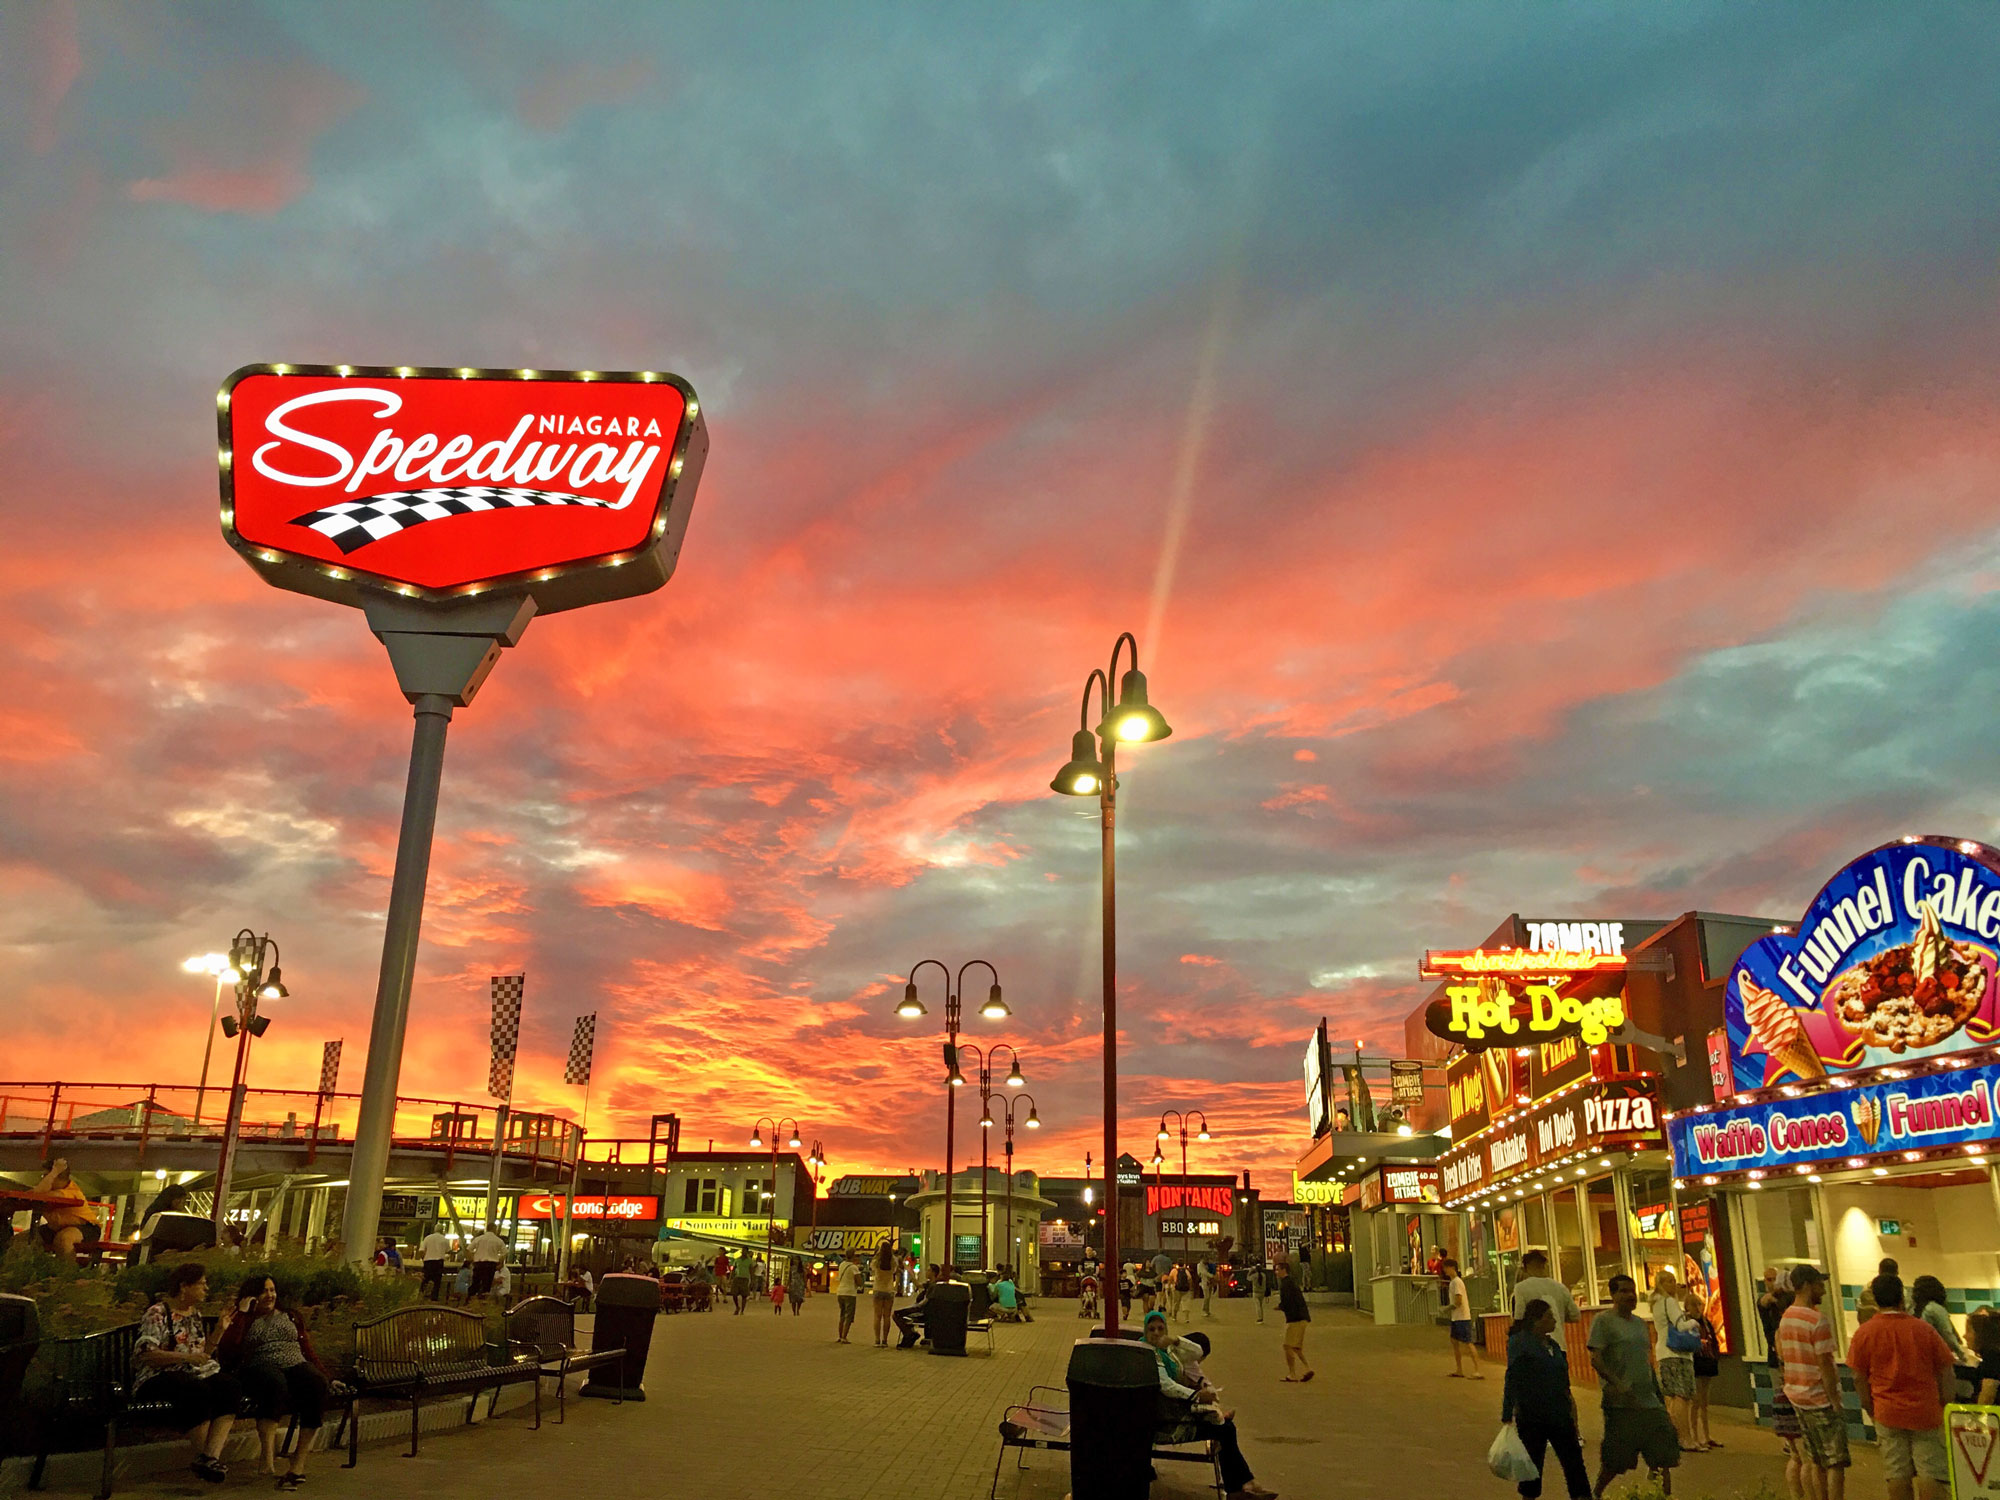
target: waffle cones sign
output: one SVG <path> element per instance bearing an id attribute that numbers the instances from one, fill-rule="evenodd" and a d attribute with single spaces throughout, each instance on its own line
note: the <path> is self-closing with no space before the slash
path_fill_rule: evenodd
<path id="1" fill-rule="evenodd" d="M 356 605 L 375 589 L 421 600 L 450 601 L 497 588 L 532 595 L 541 613 L 650 592 L 671 576 L 708 444 L 698 401 L 683 380 L 656 372 L 620 373 L 258 365 L 233 373 L 218 396 L 221 523 L 226 540 L 275 586 Z"/>
<path id="2" fill-rule="evenodd" d="M 1782 1083 L 1813 1082 L 1844 1071 L 1986 1046 L 2000 1040 L 2000 851 L 1969 841 L 1924 836 L 1886 845 L 1849 864 L 1827 882 L 1794 930 L 1771 933 L 1746 950 L 1728 977 L 1725 1007 L 1734 1091 L 1747 1092 Z"/>

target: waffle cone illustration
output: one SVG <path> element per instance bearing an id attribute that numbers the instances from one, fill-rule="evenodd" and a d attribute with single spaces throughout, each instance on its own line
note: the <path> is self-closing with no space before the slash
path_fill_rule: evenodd
<path id="1" fill-rule="evenodd" d="M 1883 1117 L 1882 1105 L 1872 1094 L 1865 1094 L 1851 1102 L 1850 1114 L 1867 1147 L 1874 1148 L 1880 1135 Z"/>
<path id="2" fill-rule="evenodd" d="M 1804 1082 L 1828 1077 L 1827 1069 L 1794 1010 L 1773 992 L 1762 987 L 1746 974 L 1738 982 L 1744 1016 L 1753 1037 L 1778 1064 L 1781 1073 L 1788 1072 Z"/>

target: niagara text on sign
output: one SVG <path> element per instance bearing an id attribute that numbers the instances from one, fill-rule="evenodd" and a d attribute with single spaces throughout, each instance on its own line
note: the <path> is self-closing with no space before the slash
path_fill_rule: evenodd
<path id="1" fill-rule="evenodd" d="M 660 1200 L 657 1196 L 589 1197 L 579 1195 L 575 1200 L 571 1217 L 575 1219 L 599 1219 L 650 1221 L 658 1217 Z M 524 1195 L 519 1200 L 519 1218 L 538 1220 L 562 1219 L 565 1212 L 565 1198 L 560 1195 Z"/>
<path id="2" fill-rule="evenodd" d="M 1214 1186 L 1166 1184 L 1148 1184 L 1146 1188 L 1146 1214 L 1151 1217 L 1167 1209 L 1187 1208 L 1224 1216 L 1232 1215 L 1235 1209 L 1231 1188 Z"/>
<path id="3" fill-rule="evenodd" d="M 670 577 L 708 442 L 698 403 L 687 383 L 666 374 L 263 365 L 236 371 L 217 397 L 224 536 L 269 583 L 355 605 L 371 590 L 443 602 L 498 587 L 533 595 L 540 613 L 649 592 Z"/>

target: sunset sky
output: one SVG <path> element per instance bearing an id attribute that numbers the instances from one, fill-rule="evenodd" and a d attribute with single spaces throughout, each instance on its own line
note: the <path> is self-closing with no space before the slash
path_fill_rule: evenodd
<path id="1" fill-rule="evenodd" d="M 361 1079 L 411 718 L 358 612 L 269 589 L 217 534 L 214 392 L 249 361 L 673 369 L 700 392 L 714 443 L 676 578 L 657 595 L 537 621 L 453 727 L 403 1091 L 477 1098 L 486 1074 L 487 975 L 526 971 L 522 1102 L 574 1111 L 560 1072 L 574 1015 L 601 1014 L 594 1133 L 677 1110 L 687 1143 L 738 1144 L 760 1113 L 796 1115 L 842 1172 L 939 1164 L 938 1039 L 892 1014 L 918 959 L 994 961 L 1016 1020 L 975 1030 L 1018 1045 L 1045 1122 L 1020 1164 L 1074 1174 L 1099 1127 L 1095 805 L 1050 795 L 1087 673 L 1130 628 L 1174 738 L 1125 757 L 1120 886 L 1125 1131 L 1141 1150 L 1163 1106 L 1205 1106 L 1218 1137 L 1198 1161 L 1277 1188 L 1306 1135 L 1299 1059 L 1316 1020 L 1385 1052 L 1399 1045 L 1421 949 L 1477 940 L 1508 914 L 1641 918 L 1697 909 L 1792 917 L 1845 858 L 1908 831 L 1996 840 L 1999 512 L 2000 11 L 1826 6 L 345 5 L 118 7 L 25 0 L 0 13 L 0 1078 L 193 1081 L 211 992 L 179 964 L 249 924 L 280 939 L 292 996 L 253 1058 L 253 1084 L 311 1088 L 324 1039 L 346 1039 L 345 1087 Z"/>

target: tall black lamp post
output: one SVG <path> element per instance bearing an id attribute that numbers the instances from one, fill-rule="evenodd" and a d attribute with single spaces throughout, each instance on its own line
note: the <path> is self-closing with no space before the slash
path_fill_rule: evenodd
<path id="1" fill-rule="evenodd" d="M 260 936 L 246 927 L 232 939 L 228 961 L 236 977 L 234 1013 L 221 1016 L 220 1027 L 225 1037 L 237 1040 L 237 1055 L 224 1125 L 213 1212 L 217 1246 L 226 1246 L 228 1199 L 246 1095 L 247 1056 L 252 1038 L 263 1036 L 271 1021 L 259 1012 L 259 1003 L 287 998 L 289 993 L 282 981 L 279 945 L 267 935 Z"/>
<path id="2" fill-rule="evenodd" d="M 991 1111 L 991 1102 L 995 1093 L 992 1080 L 992 1065 L 996 1055 L 1003 1050 L 1009 1054 L 1011 1068 L 1004 1082 L 1009 1088 L 1021 1088 L 1025 1084 L 1018 1053 L 1011 1045 L 1002 1043 L 982 1049 L 972 1044 L 963 1044 L 960 1049 L 962 1063 L 967 1053 L 976 1059 L 982 1108 L 981 1129 L 981 1253 L 982 1269 L 991 1269 L 994 1263 L 990 1253 L 989 1237 L 990 1215 L 988 1192 L 989 1159 L 988 1134 L 995 1124 Z"/>
<path id="3" fill-rule="evenodd" d="M 1020 1267 L 1013 1257 L 1012 1190 L 1013 1186 L 1012 1160 L 1014 1151 L 1015 1111 L 1017 1104 L 1025 1103 L 1028 1111 L 1022 1125 L 1029 1130 L 1041 1128 L 1033 1095 L 1023 1093 L 1017 1096 L 1002 1096 L 1004 1127 L 1004 1150 L 1006 1166 L 1006 1243 L 1001 1264 L 1010 1270 L 1018 1284 Z M 989 1102 L 982 1117 L 982 1129 L 990 1129 L 994 1123 Z"/>
<path id="4" fill-rule="evenodd" d="M 789 1117 L 778 1119 L 761 1116 L 754 1125 L 750 1143 L 752 1149 L 762 1149 L 762 1127 L 768 1124 L 771 1128 L 771 1150 L 772 1174 L 766 1198 L 767 1223 L 765 1263 L 768 1276 L 775 1273 L 775 1262 L 771 1248 L 775 1238 L 774 1220 L 778 1181 L 777 1166 L 780 1136 L 785 1134 L 788 1147 L 795 1150 L 801 1146 L 798 1123 Z"/>
<path id="5" fill-rule="evenodd" d="M 1187 1179 L 1188 1148 L 1190 1120 L 1197 1117 L 1200 1123 L 1195 1139 L 1206 1142 L 1212 1139 L 1204 1111 L 1197 1109 L 1185 1112 L 1171 1108 L 1162 1113 L 1156 1140 L 1163 1143 L 1170 1139 L 1167 1121 L 1170 1115 L 1177 1121 L 1181 1160 L 1180 1183 L 1181 1214 L 1183 1249 L 1182 1262 L 1186 1264 L 1189 1252 L 1189 1213 Z M 1159 1147 L 1156 1145 L 1156 1162 L 1159 1158 Z"/>
<path id="6" fill-rule="evenodd" d="M 921 1019 L 929 1013 L 919 998 L 915 974 L 930 966 L 937 966 L 945 976 L 946 987 L 944 1060 L 946 1064 L 947 1103 L 944 1190 L 943 1232 L 945 1241 L 941 1263 L 947 1280 L 954 1274 L 955 1246 L 953 1231 L 954 1209 L 955 1091 L 964 1086 L 965 1079 L 959 1065 L 958 1038 L 961 1026 L 964 977 L 969 968 L 985 967 L 992 979 L 988 997 L 979 1013 L 988 1020 L 1004 1020 L 1012 1013 L 1004 1000 L 994 965 L 984 960 L 971 960 L 961 966 L 954 982 L 952 971 L 942 961 L 926 958 L 912 968 L 897 1014 L 906 1019 Z"/>
<path id="7" fill-rule="evenodd" d="M 1115 859 L 1116 746 L 1163 740 L 1173 731 L 1148 700 L 1146 679 L 1139 669 L 1136 640 L 1129 631 L 1117 637 L 1107 670 L 1093 670 L 1084 684 L 1079 730 L 1074 733 L 1070 758 L 1050 783 L 1055 792 L 1076 796 L 1097 795 L 1100 804 L 1102 913 L 1103 1113 L 1106 1166 L 1105 1254 L 1101 1269 L 1106 1334 L 1115 1336 L 1118 1330 L 1117 1121 Z M 1092 684 L 1097 686 L 1100 717 L 1093 733 L 1089 721 Z M 1132 665 L 1120 678 L 1117 671 L 1121 654 L 1129 643 Z M 1119 680 L 1119 696 L 1115 707 L 1110 697 L 1113 678 Z"/>

